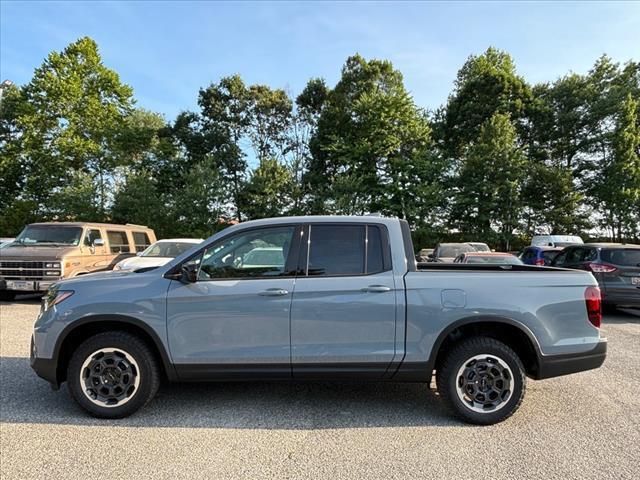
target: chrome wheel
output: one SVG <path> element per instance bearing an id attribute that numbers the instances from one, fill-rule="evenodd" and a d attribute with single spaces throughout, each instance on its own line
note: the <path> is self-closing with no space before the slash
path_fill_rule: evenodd
<path id="1" fill-rule="evenodd" d="M 80 370 L 80 385 L 85 396 L 93 403 L 102 407 L 117 407 L 125 404 L 132 399 L 138 389 L 140 382 L 140 370 L 134 358 L 124 350 L 115 348 L 100 348 L 86 358 Z"/>
<path id="2" fill-rule="evenodd" d="M 505 361 L 495 355 L 487 354 L 475 355 L 463 363 L 456 376 L 456 390 L 458 397 L 465 406 L 474 412 L 485 413 L 494 412 L 504 407 L 511 397 L 513 392 L 513 373 Z"/>

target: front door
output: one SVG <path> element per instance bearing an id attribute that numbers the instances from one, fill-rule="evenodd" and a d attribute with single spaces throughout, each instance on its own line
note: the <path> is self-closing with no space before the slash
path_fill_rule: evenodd
<path id="1" fill-rule="evenodd" d="M 326 375 L 360 378 L 381 378 L 394 357 L 396 324 L 396 288 L 392 271 L 388 236 L 385 227 L 378 225 L 350 224 L 311 224 L 305 232 L 307 239 L 302 250 L 306 275 L 297 277 L 291 312 L 291 334 L 293 374 L 295 378 L 321 378 Z"/>
<path id="2" fill-rule="evenodd" d="M 199 263 L 197 282 L 186 284 L 173 280 L 169 288 L 167 300 L 167 327 L 171 354 L 179 375 L 183 379 L 207 378 L 222 379 L 229 375 L 266 378 L 291 377 L 290 350 L 290 309 L 298 256 L 298 245 L 292 240 L 300 238 L 297 226 L 273 226 L 246 230 L 226 237 L 210 245 L 192 261 Z"/>

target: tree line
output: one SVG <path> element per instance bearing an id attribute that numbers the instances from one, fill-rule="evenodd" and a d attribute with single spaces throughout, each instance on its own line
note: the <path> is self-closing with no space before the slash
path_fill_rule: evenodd
<path id="1" fill-rule="evenodd" d="M 266 85 L 248 85 L 236 74 L 199 89 L 197 111 L 182 111 L 174 121 L 166 121 L 162 115 L 136 107 L 133 90 L 102 62 L 96 42 L 83 37 L 60 52 L 51 52 L 26 85 L 4 88 L 0 105 L 0 236 L 15 235 L 26 223 L 44 220 L 72 220 L 140 223 L 153 227 L 160 236 L 207 236 L 234 219 L 241 221 L 270 216 L 306 214 L 361 214 L 376 212 L 409 220 L 417 241 L 425 246 L 440 239 L 481 240 L 505 248 L 536 232 L 583 234 L 597 230 L 612 240 L 638 241 L 640 234 L 640 62 L 616 63 L 606 56 L 599 57 L 586 75 L 570 73 L 550 83 L 530 84 L 518 74 L 510 54 L 493 48 L 469 57 L 458 73 L 447 103 L 432 111 L 417 105 L 390 61 L 349 56 L 334 87 L 321 78 L 312 78 L 297 96 Z"/>

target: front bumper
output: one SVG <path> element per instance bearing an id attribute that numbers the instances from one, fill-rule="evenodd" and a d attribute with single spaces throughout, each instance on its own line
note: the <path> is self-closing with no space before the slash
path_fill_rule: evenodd
<path id="1" fill-rule="evenodd" d="M 55 359 L 38 358 L 34 340 L 32 335 L 31 341 L 30 354 L 30 365 L 37 375 L 50 383 L 53 389 L 57 390 L 60 386 L 57 375 L 57 365 Z"/>
<path id="2" fill-rule="evenodd" d="M 38 293 L 46 291 L 49 287 L 61 279 L 62 278 L 57 278 L 53 279 L 33 280 L 0 280 L 0 290 L 12 291 L 18 294 L 22 293 L 27 294 L 34 293 Z M 28 283 L 28 288 L 13 288 L 12 282 L 20 282 L 21 284 Z"/>
<path id="3" fill-rule="evenodd" d="M 600 367 L 605 362 L 607 347 L 607 339 L 601 339 L 599 343 L 591 350 L 574 354 L 542 356 L 539 361 L 538 373 L 535 378 L 538 379 L 545 379 L 593 369 Z"/>

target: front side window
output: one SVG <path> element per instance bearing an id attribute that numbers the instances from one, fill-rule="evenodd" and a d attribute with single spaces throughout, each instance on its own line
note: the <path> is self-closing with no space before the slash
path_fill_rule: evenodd
<path id="1" fill-rule="evenodd" d="M 127 237 L 126 232 L 120 231 L 107 231 L 107 237 L 109 242 L 110 252 L 115 254 L 122 253 L 130 253 L 130 248 Z"/>
<path id="2" fill-rule="evenodd" d="M 99 230 L 95 229 L 90 229 L 92 230 L 88 230 L 85 236 L 85 245 L 89 246 L 93 246 L 94 241 L 97 239 L 102 239 L 101 234 Z"/>
<path id="3" fill-rule="evenodd" d="M 54 225 L 30 225 L 24 228 L 13 244 L 33 246 L 75 246 L 79 245 L 81 236 L 83 231 L 81 227 L 62 226 Z"/>
<path id="4" fill-rule="evenodd" d="M 293 274 L 285 268 L 292 244 L 296 227 L 291 226 L 258 229 L 239 233 L 213 245 L 205 251 L 198 274 L 198 280 L 232 279 L 237 278 L 259 278 L 283 276 Z"/>

